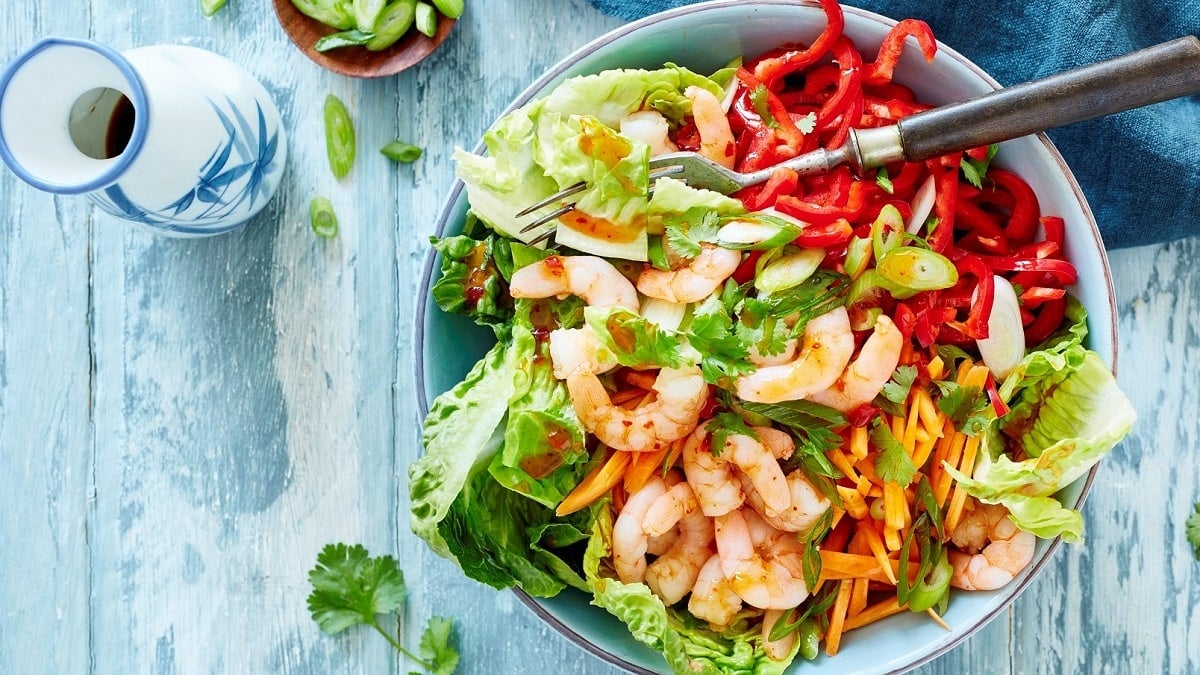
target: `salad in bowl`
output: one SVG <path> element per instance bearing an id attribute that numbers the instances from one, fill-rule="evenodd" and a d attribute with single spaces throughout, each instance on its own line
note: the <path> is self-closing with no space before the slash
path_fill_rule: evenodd
<path id="1" fill-rule="evenodd" d="M 637 649 L 616 659 L 623 665 L 688 672 L 784 672 L 799 659 L 836 658 L 860 636 L 891 635 L 893 650 L 855 657 L 882 671 L 905 667 L 950 645 L 1007 603 L 1056 541 L 1082 541 L 1081 486 L 1095 465 L 1132 427 L 1135 413 L 1113 378 L 1110 355 L 1094 351 L 1081 289 L 1108 281 L 1082 278 L 1071 236 L 1088 231 L 1038 200 L 1047 169 L 1023 173 L 1007 143 L 855 174 L 847 167 L 808 177 L 777 168 L 766 182 L 726 196 L 651 170 L 652 157 L 687 149 L 741 173 L 765 169 L 812 149 L 840 147 L 852 130 L 887 125 L 933 106 L 923 87 L 902 77 L 945 51 L 922 21 L 888 22 L 823 0 L 818 7 L 796 3 L 715 3 L 728 13 L 759 4 L 805 11 L 804 31 L 690 68 L 667 60 L 648 67 L 601 68 L 558 79 L 508 112 L 484 136 L 485 151 L 455 153 L 464 195 L 448 213 L 450 229 L 435 237 L 430 296 L 440 310 L 486 328 L 489 337 L 443 330 L 442 350 L 481 349 L 481 359 L 454 385 L 437 388 L 423 426 L 424 455 L 409 469 L 413 530 L 475 580 L 545 600 L 544 615 L 574 634 L 597 622 L 620 629 L 587 638 L 599 653 L 634 640 L 659 653 L 657 666 Z M 525 216 L 516 214 L 573 185 L 576 193 Z"/>

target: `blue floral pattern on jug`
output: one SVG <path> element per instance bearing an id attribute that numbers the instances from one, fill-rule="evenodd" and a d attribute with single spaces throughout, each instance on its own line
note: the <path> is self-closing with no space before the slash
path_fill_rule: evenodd
<path id="1" fill-rule="evenodd" d="M 268 134 L 266 117 L 260 103 L 255 101 L 257 124 L 255 129 L 235 103 L 226 97 L 228 112 L 210 98 L 208 102 L 227 133 L 225 140 L 217 146 L 200 170 L 196 185 L 161 209 L 148 208 L 134 202 L 117 183 L 89 195 L 95 203 L 110 214 L 156 229 L 185 235 L 190 234 L 203 235 L 214 234 L 214 226 L 226 231 L 238 227 L 241 222 L 230 225 L 230 218 L 241 212 L 250 215 L 272 195 L 266 177 L 278 170 L 279 128 Z"/>

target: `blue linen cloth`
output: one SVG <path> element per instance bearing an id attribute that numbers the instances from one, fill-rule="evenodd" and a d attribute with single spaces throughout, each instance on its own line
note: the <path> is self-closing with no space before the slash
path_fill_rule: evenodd
<path id="1" fill-rule="evenodd" d="M 1129 52 L 1200 31 L 1200 3 L 1195 0 L 1012 0 L 1005 2 L 979 2 L 975 0 L 858 0 L 847 3 L 897 19 L 916 18 L 928 22 L 937 38 L 978 64 L 1006 87 Z M 1107 248 L 1121 248 L 1165 242 L 1200 233 L 1200 96 L 1195 95 L 1050 131 L 1049 136 L 1072 169 L 1092 207 Z M 590 0 L 600 11 L 630 20 L 691 3 L 696 0 Z"/>

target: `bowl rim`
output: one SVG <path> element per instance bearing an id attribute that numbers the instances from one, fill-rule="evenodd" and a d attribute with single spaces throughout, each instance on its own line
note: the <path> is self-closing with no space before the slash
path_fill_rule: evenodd
<path id="1" fill-rule="evenodd" d="M 518 94 L 498 116 L 497 120 L 534 99 L 544 88 L 588 55 L 629 34 L 663 21 L 712 10 L 752 5 L 775 6 L 819 7 L 817 0 L 707 0 L 653 14 L 617 27 L 586 43 L 562 58 Z M 1042 145 L 1065 179 L 1087 222 L 1105 279 L 1108 304 L 1112 308 L 1108 328 L 1112 349 L 1111 371 L 1116 376 L 1119 350 L 1116 296 L 1106 250 L 1092 210 L 1078 182 L 1059 151 L 1044 132 L 1033 135 Z M 1060 536 L 1049 541 L 1047 550 L 1006 598 L 957 636 L 889 673 L 902 673 L 927 664 L 957 647 L 1011 606 L 1038 577 L 1063 542 Z M 414 332 L 414 372 L 419 416 L 422 422 L 429 413 L 429 401 L 425 386 L 424 350 L 425 346 L 424 318 L 428 309 L 430 287 L 438 254 L 432 247 L 427 253 L 421 277 L 421 289 L 414 318 L 417 323 Z M 654 672 L 601 648 L 560 620 L 521 588 L 514 586 L 511 590 L 526 607 L 574 644 L 604 661 L 633 673 L 654 675 Z M 456 177 L 437 220 L 435 235 L 441 238 L 449 225 L 466 185 Z M 938 40 L 938 51 L 955 60 L 994 89 L 1001 89 L 1000 83 L 970 59 Z M 842 4 L 843 12 L 890 26 L 896 25 L 898 20 L 867 10 Z M 1081 493 L 1073 508 L 1080 509 L 1085 502 L 1100 466 L 1099 462 L 1087 473 Z M 481 137 L 473 149 L 473 153 L 480 154 L 487 149 Z"/>

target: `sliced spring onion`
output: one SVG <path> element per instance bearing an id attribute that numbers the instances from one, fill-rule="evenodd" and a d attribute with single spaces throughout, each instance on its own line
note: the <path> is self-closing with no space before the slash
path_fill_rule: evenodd
<path id="1" fill-rule="evenodd" d="M 745 216 L 740 216 L 723 225 L 717 233 L 718 242 L 722 247 L 738 250 L 767 250 L 780 247 L 796 239 L 802 231 L 798 225 L 773 215 L 756 213 Z"/>
<path id="2" fill-rule="evenodd" d="M 324 104 L 324 121 L 327 156 L 332 173 L 338 179 L 345 177 L 349 172 L 354 162 L 356 151 L 356 139 L 352 121 L 344 104 L 336 95 L 328 94 Z"/>
<path id="3" fill-rule="evenodd" d="M 310 202 L 309 208 L 310 224 L 314 233 L 325 238 L 331 238 L 336 236 L 339 230 L 337 218 L 330 200 L 324 197 L 315 197 Z"/>
<path id="4" fill-rule="evenodd" d="M 324 52 L 339 48 L 350 46 L 360 46 L 366 44 L 375 37 L 373 33 L 367 32 L 357 29 L 342 31 L 330 34 L 322 37 L 315 42 L 314 46 L 314 50 L 318 52 Z"/>
<path id="5" fill-rule="evenodd" d="M 661 328 L 673 331 L 678 330 L 686 315 L 689 304 L 673 302 L 657 298 L 647 297 L 642 297 L 640 304 L 640 314 L 647 320 L 657 325 Z"/>
<path id="6" fill-rule="evenodd" d="M 460 17 L 464 10 L 464 0 L 432 0 L 434 5 L 439 12 L 451 19 L 456 19 Z"/>
<path id="7" fill-rule="evenodd" d="M 426 2 L 418 2 L 415 9 L 414 23 L 417 30 L 428 37 L 432 37 L 436 34 L 438 21 L 436 11 L 432 5 Z"/>
<path id="8" fill-rule="evenodd" d="M 207 17 L 213 17 L 219 10 L 225 6 L 227 0 L 200 0 L 200 5 L 202 13 Z"/>
<path id="9" fill-rule="evenodd" d="M 876 266 L 880 284 L 898 299 L 905 299 L 923 291 L 937 290 L 952 287 L 958 280 L 958 271 L 952 262 L 944 256 L 932 250 L 911 246 L 900 246 L 889 251 L 878 259 Z"/>
<path id="10" fill-rule="evenodd" d="M 419 159 L 422 154 L 422 148 L 399 140 L 394 140 L 380 149 L 381 154 L 397 162 L 410 163 Z"/>
<path id="11" fill-rule="evenodd" d="M 816 272 L 825 255 L 825 251 L 821 249 L 785 249 L 785 251 L 761 267 L 755 276 L 754 285 L 758 291 L 766 293 L 777 293 L 802 284 Z"/>
<path id="12" fill-rule="evenodd" d="M 912 201 L 912 214 L 905 230 L 910 234 L 916 234 L 925 223 L 935 205 L 936 193 L 936 184 L 932 174 L 922 184 L 916 192 Z"/>
<path id="13" fill-rule="evenodd" d="M 995 275 L 992 311 L 988 323 L 988 337 L 976 341 L 982 359 L 994 376 L 999 380 L 1006 378 L 1025 355 L 1025 338 L 1018 298 L 1010 282 L 999 275 Z"/>
<path id="14" fill-rule="evenodd" d="M 848 244 L 844 265 L 845 272 L 853 279 L 857 279 L 865 271 L 872 258 L 872 242 L 870 238 L 862 237 L 852 237 Z"/>
<path id="15" fill-rule="evenodd" d="M 899 211 L 891 204 L 887 204 L 882 209 L 871 227 L 871 233 L 874 256 L 878 260 L 882 259 L 884 255 L 903 244 L 904 224 L 903 218 Z"/>

